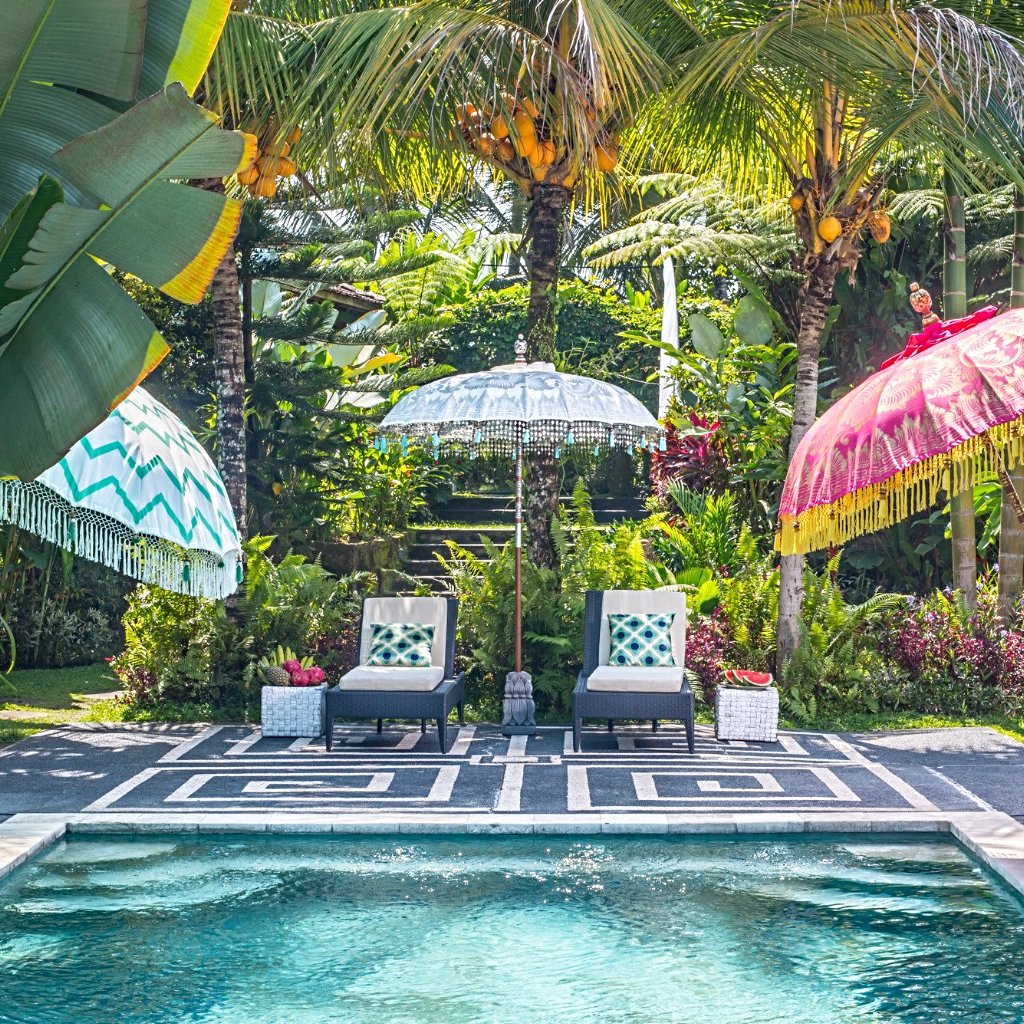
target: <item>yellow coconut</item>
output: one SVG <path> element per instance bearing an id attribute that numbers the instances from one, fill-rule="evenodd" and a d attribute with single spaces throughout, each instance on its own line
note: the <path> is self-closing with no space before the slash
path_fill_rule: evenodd
<path id="1" fill-rule="evenodd" d="M 488 133 L 483 133 L 474 138 L 473 142 L 475 150 L 485 156 L 491 156 L 496 150 L 498 143 L 494 136 Z"/>
<path id="2" fill-rule="evenodd" d="M 293 145 L 299 141 L 301 137 L 301 129 L 298 127 L 293 127 L 286 136 L 286 142 L 291 145 Z"/>
<path id="3" fill-rule="evenodd" d="M 264 150 L 261 156 L 266 157 L 268 156 L 278 158 L 287 157 L 291 148 L 289 142 L 281 142 Z"/>
<path id="4" fill-rule="evenodd" d="M 553 164 L 557 157 L 557 152 L 555 144 L 551 139 L 541 139 L 538 144 L 538 150 L 542 156 L 542 163 Z"/>
<path id="5" fill-rule="evenodd" d="M 546 162 L 543 154 L 539 145 L 532 149 L 527 156 L 528 161 L 531 167 L 535 169 Z"/>
<path id="6" fill-rule="evenodd" d="M 460 126 L 464 127 L 468 127 L 473 116 L 478 112 L 474 105 L 467 103 L 456 106 L 456 119 Z"/>
<path id="7" fill-rule="evenodd" d="M 514 146 L 510 140 L 506 138 L 501 140 L 498 144 L 497 150 L 497 154 L 500 159 L 507 163 L 513 160 L 516 156 L 516 151 Z"/>
<path id="8" fill-rule="evenodd" d="M 891 235 L 891 221 L 888 215 L 883 212 L 879 212 L 872 215 L 869 220 L 869 228 L 872 236 L 878 244 L 883 244 L 887 242 Z"/>
<path id="9" fill-rule="evenodd" d="M 507 139 L 510 133 L 507 121 L 503 116 L 497 115 L 491 121 L 490 127 L 492 133 L 496 139 L 501 140 Z"/>
<path id="10" fill-rule="evenodd" d="M 794 193 L 789 200 L 789 204 L 794 214 L 799 213 L 803 208 L 805 204 L 805 199 L 803 195 L 799 193 Z"/>
<path id="11" fill-rule="evenodd" d="M 237 178 L 240 184 L 245 185 L 250 185 L 257 181 L 260 175 L 259 169 L 255 165 L 247 169 L 237 172 Z"/>
<path id="12" fill-rule="evenodd" d="M 277 179 L 271 176 L 261 176 L 253 184 L 249 186 L 251 194 L 257 197 L 266 198 L 270 198 L 275 195 L 277 188 Z"/>
<path id="13" fill-rule="evenodd" d="M 521 100 L 521 104 L 523 108 L 529 115 L 532 119 L 536 119 L 541 115 L 539 110 L 530 98 L 526 97 Z"/>
<path id="14" fill-rule="evenodd" d="M 838 218 L 833 215 L 827 215 L 820 220 L 818 227 L 818 234 L 827 244 L 831 244 L 839 238 L 843 230 L 842 224 Z"/>
<path id="15" fill-rule="evenodd" d="M 523 111 L 516 114 L 513 121 L 515 130 L 513 142 L 519 155 L 528 158 L 537 148 L 537 139 L 533 119 Z"/>
<path id="16" fill-rule="evenodd" d="M 611 172 L 615 167 L 618 161 L 618 151 L 616 147 L 610 143 L 598 144 L 595 149 L 596 159 L 597 165 L 599 170 L 604 173 Z"/>

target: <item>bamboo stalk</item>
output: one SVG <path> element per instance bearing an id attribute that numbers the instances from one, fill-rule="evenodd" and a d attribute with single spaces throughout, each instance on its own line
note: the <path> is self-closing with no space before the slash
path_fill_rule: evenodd
<path id="1" fill-rule="evenodd" d="M 1000 475 L 1003 488 L 1000 523 L 998 589 L 997 598 L 997 615 L 1003 624 L 1012 625 L 1024 591 L 1024 510 L 1021 506 L 1020 494 L 1024 489 L 1024 464 L 1019 464 Z M 1014 189 L 1014 228 L 1011 267 L 1011 308 L 1024 308 L 1024 192 Z"/>
<path id="2" fill-rule="evenodd" d="M 943 281 L 943 319 L 967 316 L 965 240 L 966 232 L 963 199 L 949 170 L 945 167 L 943 174 L 945 206 Z M 977 552 L 976 529 L 973 500 L 973 482 L 967 473 L 964 485 L 950 494 L 950 520 L 952 539 L 953 569 L 953 587 L 961 592 L 966 605 L 972 611 L 976 608 Z"/>

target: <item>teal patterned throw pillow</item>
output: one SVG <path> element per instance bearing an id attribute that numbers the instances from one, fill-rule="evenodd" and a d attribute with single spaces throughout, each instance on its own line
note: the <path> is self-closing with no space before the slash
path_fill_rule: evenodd
<path id="1" fill-rule="evenodd" d="M 431 650 L 436 626 L 430 624 L 408 623 L 372 623 L 371 628 L 370 648 L 367 666 L 427 667 L 431 665 Z"/>
<path id="2" fill-rule="evenodd" d="M 610 640 L 609 665 L 640 667 L 672 667 L 676 665 L 673 653 L 670 633 L 675 613 L 656 613 L 652 614 L 609 614 Z"/>

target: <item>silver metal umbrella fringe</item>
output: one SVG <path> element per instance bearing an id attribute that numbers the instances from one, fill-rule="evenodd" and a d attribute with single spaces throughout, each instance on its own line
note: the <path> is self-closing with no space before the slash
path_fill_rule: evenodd
<path id="1" fill-rule="evenodd" d="M 527 426 L 520 421 L 502 421 L 490 420 L 411 424 L 399 430 L 398 425 L 378 435 L 375 441 L 376 450 L 387 452 L 392 445 L 397 445 L 404 454 L 413 446 L 432 448 L 435 459 L 439 457 L 442 449 L 465 451 L 472 460 L 481 455 L 515 456 L 520 448 L 526 453 L 551 454 L 558 460 L 568 450 L 591 450 L 596 457 L 602 448 L 649 451 L 664 451 L 666 447 L 664 433 L 645 430 L 631 424 L 602 424 L 590 421 L 535 420 Z"/>

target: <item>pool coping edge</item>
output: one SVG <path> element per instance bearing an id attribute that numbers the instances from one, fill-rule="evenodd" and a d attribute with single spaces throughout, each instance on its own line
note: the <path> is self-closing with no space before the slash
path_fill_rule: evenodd
<path id="1" fill-rule="evenodd" d="M 100 812 L 56 814 L 18 813 L 0 824 L 0 879 L 68 834 L 156 834 L 163 833 L 246 834 L 250 833 L 383 835 L 389 834 L 450 835 L 503 835 L 516 834 L 579 835 L 612 834 L 747 835 L 930 833 L 946 834 L 1019 893 L 1024 896 L 1024 826 L 1003 812 L 864 812 L 786 812 L 691 814 L 672 813 L 568 814 L 273 814 Z"/>

